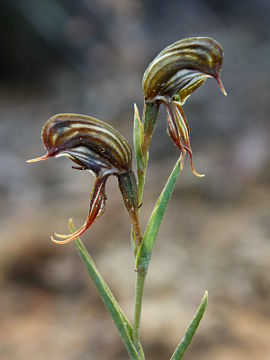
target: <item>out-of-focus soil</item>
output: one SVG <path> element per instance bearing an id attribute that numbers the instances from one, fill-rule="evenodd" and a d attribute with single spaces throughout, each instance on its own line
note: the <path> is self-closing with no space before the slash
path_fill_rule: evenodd
<path id="1" fill-rule="evenodd" d="M 186 359 L 200 358 L 205 359 L 268 359 L 270 355 L 270 316 L 269 307 L 270 295 L 269 198 L 270 193 L 268 185 L 254 186 L 237 198 L 227 203 L 210 200 L 196 193 L 196 184 L 193 190 L 185 189 L 185 174 L 182 185 L 180 179 L 160 230 L 147 281 L 142 316 L 142 339 L 149 359 L 164 359 L 169 357 L 193 315 L 206 288 L 209 292 L 209 302 L 207 311 Z M 50 204 L 47 209 L 26 214 L 17 214 L 2 228 L 1 257 L 1 311 L 0 348 L 3 359 L 98 359 L 126 359 L 127 355 L 111 320 L 72 245 L 60 247 L 50 243 L 49 234 L 63 226 L 69 216 L 84 217 L 84 212 L 80 210 L 80 200 L 85 208 L 87 204 L 87 184 L 80 194 L 68 195 L 65 201 L 59 195 L 58 202 Z M 123 309 L 132 318 L 134 271 L 134 265 L 129 242 L 127 219 L 120 197 L 115 190 L 116 182 L 109 185 L 107 210 L 101 219 L 84 237 L 87 246 L 101 272 L 112 288 Z M 149 213 L 155 197 L 161 187 L 160 172 L 170 171 L 166 162 L 150 167 L 143 215 Z"/>

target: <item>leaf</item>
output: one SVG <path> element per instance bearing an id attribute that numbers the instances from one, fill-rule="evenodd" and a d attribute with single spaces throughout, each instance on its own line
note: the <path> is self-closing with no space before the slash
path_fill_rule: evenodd
<path id="1" fill-rule="evenodd" d="M 160 195 L 151 215 L 140 247 L 137 254 L 136 260 L 137 270 L 147 271 L 153 247 L 160 227 L 161 222 L 170 198 L 174 189 L 177 180 L 180 174 L 180 168 L 179 164 L 181 159 L 179 159 L 173 169 L 161 194 Z"/>
<path id="2" fill-rule="evenodd" d="M 137 165 L 137 168 L 141 170 L 144 166 L 144 162 L 141 148 L 143 136 L 143 126 L 140 118 L 138 109 L 136 103 L 134 103 L 134 122 L 133 137 L 134 147 Z"/>
<path id="3" fill-rule="evenodd" d="M 144 157 L 142 152 L 143 130 L 143 126 L 140 118 L 138 109 L 136 104 L 134 102 L 134 121 L 133 138 L 134 148 L 136 160 L 137 167 L 138 185 L 138 196 L 139 204 L 141 203 L 142 199 L 144 185 L 145 179 L 145 162 L 148 159 L 144 159 Z"/>
<path id="4" fill-rule="evenodd" d="M 132 341 L 133 331 L 131 326 L 128 320 L 117 302 L 108 286 L 98 271 L 92 259 L 87 250 L 79 238 L 75 240 L 75 246 L 79 254 L 86 266 L 89 274 L 97 288 L 107 309 L 111 315 L 130 356 L 130 359 L 135 360 L 139 360 L 140 358 L 138 354 Z M 70 219 L 69 223 L 70 231 L 74 232 L 75 230 L 72 219 Z"/>
<path id="5" fill-rule="evenodd" d="M 208 292 L 206 291 L 204 295 L 201 303 L 193 319 L 189 325 L 186 331 L 184 336 L 179 344 L 176 349 L 170 360 L 181 360 L 191 341 L 197 329 L 205 311 L 208 299 Z"/>

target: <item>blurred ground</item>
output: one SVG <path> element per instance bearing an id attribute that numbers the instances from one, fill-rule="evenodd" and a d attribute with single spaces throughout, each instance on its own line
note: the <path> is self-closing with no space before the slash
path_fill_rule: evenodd
<path id="1" fill-rule="evenodd" d="M 197 35 L 212 36 L 224 46 L 225 57 L 222 78 L 229 96 L 225 99 L 211 79 L 189 99 L 184 109 L 190 124 L 195 163 L 198 170 L 207 174 L 203 180 L 191 175 L 188 166 L 179 181 L 160 230 L 148 276 L 142 315 L 142 337 L 147 359 L 168 359 L 197 308 L 204 291 L 208 289 L 210 298 L 206 315 L 185 359 L 218 360 L 230 359 L 265 360 L 270 359 L 270 205 L 269 104 L 270 78 L 270 36 L 269 24 L 270 6 L 268 1 L 171 1 L 111 0 L 89 1 L 55 1 L 38 2 L 5 1 L 1 3 L 0 114 L 0 216 L 1 231 L 0 252 L 0 359 L 18 360 L 79 359 L 127 359 L 127 354 L 110 319 L 73 246 L 57 247 L 48 238 L 54 231 L 67 232 L 67 219 L 72 216 L 78 226 L 83 222 L 87 212 L 89 195 L 93 180 L 88 174 L 71 170 L 69 160 L 60 159 L 30 166 L 24 160 L 44 153 L 40 138 L 41 127 L 51 115 L 61 112 L 73 112 L 90 114 L 114 124 L 131 142 L 132 135 L 133 101 L 142 109 L 141 78 L 148 63 L 163 47 L 180 38 Z M 114 179 L 109 179 L 107 192 L 108 200 L 105 214 L 84 237 L 85 243 L 126 313 L 132 318 L 133 285 L 135 277 L 126 214 Z M 177 157 L 177 150 L 167 137 L 164 113 L 161 114 L 151 147 L 149 168 L 142 214 L 144 226 L 157 197 Z"/>

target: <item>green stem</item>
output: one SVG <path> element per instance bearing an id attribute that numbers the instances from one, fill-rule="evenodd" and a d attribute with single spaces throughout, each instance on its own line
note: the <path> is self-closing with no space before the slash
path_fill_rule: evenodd
<path id="1" fill-rule="evenodd" d="M 153 247 L 156 239 L 161 222 L 163 216 L 174 188 L 177 180 L 180 173 L 179 164 L 179 160 L 175 166 L 159 198 L 153 211 L 148 224 L 147 228 L 143 237 L 142 243 L 136 255 L 136 262 L 137 274 L 136 278 L 135 299 L 135 310 L 134 314 L 133 335 L 133 342 L 137 350 L 140 343 L 139 342 L 139 336 L 140 324 L 142 301 L 145 280 Z"/>
<path id="2" fill-rule="evenodd" d="M 135 304 L 133 332 L 133 340 L 136 350 L 139 351 L 140 343 L 139 337 L 140 325 L 141 313 L 142 301 L 144 286 L 146 274 L 146 272 L 142 271 L 137 271 L 136 281 L 135 294 Z"/>
<path id="3" fill-rule="evenodd" d="M 143 127 L 141 142 L 141 144 L 138 144 L 138 140 L 139 136 L 135 139 L 135 150 L 137 162 L 138 188 L 138 200 L 140 205 L 142 202 L 148 159 L 149 158 L 148 151 L 152 135 L 155 128 L 156 123 L 159 109 L 159 105 L 157 103 L 146 102 L 144 103 L 143 120 L 142 125 L 139 119 L 139 113 L 134 115 L 138 117 L 137 126 L 139 122 L 141 127 Z M 144 360 L 144 355 L 140 351 L 140 328 L 141 314 L 142 302 L 144 287 L 145 280 L 147 272 L 142 268 L 137 269 L 135 292 L 134 317 L 133 332 L 133 342 L 137 351 L 142 357 Z M 139 132 L 140 128 L 136 128 L 135 131 Z M 138 110 L 135 108 L 135 112 Z"/>

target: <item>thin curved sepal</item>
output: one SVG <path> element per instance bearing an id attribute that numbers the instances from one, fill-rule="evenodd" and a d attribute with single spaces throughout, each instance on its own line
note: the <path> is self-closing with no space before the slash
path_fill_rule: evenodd
<path id="1" fill-rule="evenodd" d="M 192 151 L 190 141 L 190 132 L 189 127 L 182 108 L 180 102 L 173 101 L 169 102 L 169 101 L 165 103 L 167 113 L 168 125 L 168 133 L 174 143 L 179 149 L 182 155 L 180 166 L 181 170 L 183 169 L 186 152 L 188 153 L 190 160 L 190 164 L 191 170 L 194 175 L 198 177 L 204 177 L 204 174 L 201 174 L 196 171 L 194 166 L 193 159 Z"/>
<path id="2" fill-rule="evenodd" d="M 90 199 L 90 203 L 88 216 L 83 226 L 71 234 L 65 235 L 60 234 L 56 233 L 54 235 L 59 239 L 55 239 L 52 235 L 51 239 L 54 243 L 62 245 L 70 242 L 75 240 L 82 235 L 83 235 L 86 230 L 102 215 L 104 211 L 105 201 L 105 185 L 107 178 L 100 178 L 102 179 L 97 178 L 94 185 Z"/>

